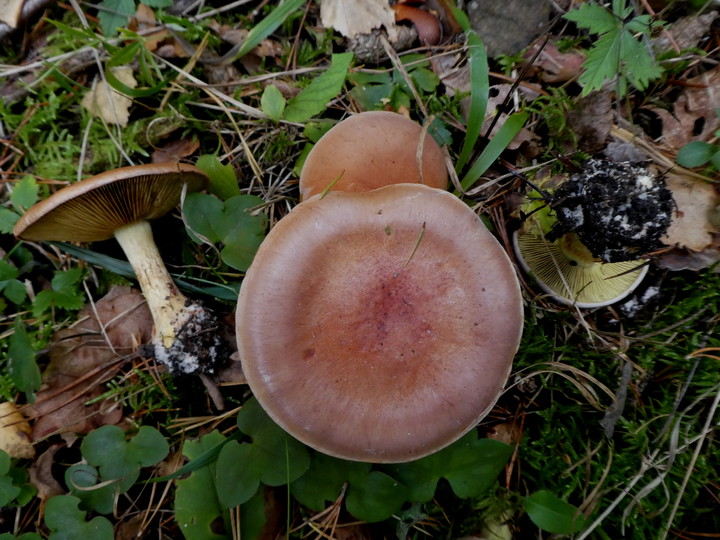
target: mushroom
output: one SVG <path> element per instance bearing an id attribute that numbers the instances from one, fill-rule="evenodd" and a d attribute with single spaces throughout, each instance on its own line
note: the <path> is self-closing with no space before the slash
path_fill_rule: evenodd
<path id="1" fill-rule="evenodd" d="M 593 256 L 580 240 L 576 233 L 568 233 L 553 241 L 547 238 L 536 221 L 531 220 L 514 235 L 515 253 L 524 271 L 534 277 L 539 287 L 560 303 L 585 308 L 595 308 L 609 305 L 623 299 L 633 291 L 642 280 L 648 271 L 647 261 L 639 260 L 606 263 Z"/>
<path id="2" fill-rule="evenodd" d="M 446 190 L 448 183 L 448 176 L 443 153 L 439 145 L 420 125 L 400 114 L 386 111 L 368 111 L 349 117 L 337 124 L 321 137 L 307 156 L 300 175 L 299 186 L 301 198 L 305 199 L 325 191 L 329 186 L 335 191 L 366 191 L 397 183 L 418 183 Z"/>
<path id="3" fill-rule="evenodd" d="M 299 204 L 273 228 L 261 246 L 241 286 L 236 315 L 237 337 L 242 366 L 250 388 L 269 415 L 295 438 L 324 453 L 349 460 L 376 462 L 401 462 L 416 459 L 439 450 L 472 429 L 496 402 L 509 374 L 522 332 L 523 306 L 517 277 L 505 251 L 470 208 L 446 191 L 415 184 L 398 184 L 366 192 L 329 192 L 325 197 L 317 195 Z"/>
<path id="4" fill-rule="evenodd" d="M 208 180 L 206 175 L 194 166 L 178 163 L 160 163 L 125 167 L 108 171 L 67 186 L 30 208 L 14 226 L 14 236 L 25 240 L 93 242 L 116 237 L 134 270 L 152 315 L 154 323 L 152 344 L 155 358 L 168 366 L 170 370 L 184 373 L 211 372 L 222 343 L 215 333 L 206 331 L 218 323 L 199 303 L 191 302 L 179 291 L 165 267 L 153 238 L 149 220 L 162 216 L 177 206 L 183 190 L 196 191 L 204 188 Z"/>

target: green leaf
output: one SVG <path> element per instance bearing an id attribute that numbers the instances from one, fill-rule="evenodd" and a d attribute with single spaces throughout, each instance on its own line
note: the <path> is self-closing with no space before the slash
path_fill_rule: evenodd
<path id="1" fill-rule="evenodd" d="M 586 59 L 583 65 L 584 70 L 579 78 L 579 82 L 584 85 L 582 92 L 583 96 L 588 95 L 591 91 L 596 90 L 601 88 L 605 81 L 614 78 L 619 72 L 619 63 L 621 42 L 619 29 L 616 29 L 601 36 L 595 43 L 594 47 L 589 50 L 586 54 Z"/>
<path id="2" fill-rule="evenodd" d="M 101 478 L 96 468 L 86 464 L 77 464 L 68 468 L 65 473 L 65 482 L 70 490 L 70 494 L 80 499 L 83 507 L 104 514 L 108 514 L 112 513 L 116 496 L 119 491 L 117 482 L 104 482 Z"/>
<path id="3" fill-rule="evenodd" d="M 5 507 L 7 506 L 20 495 L 21 489 L 18 487 L 13 485 L 13 479 L 7 474 L 10 470 L 11 462 L 10 456 L 4 451 L 0 449 L 0 507 Z"/>
<path id="4" fill-rule="evenodd" d="M 226 537 L 214 533 L 211 526 L 215 520 L 223 517 L 223 510 L 218 499 L 214 482 L 216 475 L 216 463 L 209 463 L 208 465 L 192 472 L 188 478 L 176 480 L 175 505 L 175 517 L 181 530 L 186 539 L 222 540 Z M 186 441 L 183 446 L 183 453 L 188 459 L 192 460 L 215 448 L 225 440 L 224 436 L 217 431 L 213 431 L 197 441 Z"/>
<path id="5" fill-rule="evenodd" d="M 205 240 L 212 243 L 221 243 L 225 246 L 220 250 L 223 261 L 230 266 L 242 271 L 247 270 L 264 238 L 267 225 L 267 216 L 262 213 L 251 215 L 251 210 L 264 204 L 263 200 L 257 197 L 248 195 L 238 195 L 223 202 L 209 194 L 193 193 L 187 196 L 183 208 L 186 223 L 191 234 L 199 235 Z"/>
<path id="6" fill-rule="evenodd" d="M 352 52 L 332 54 L 331 66 L 321 75 L 316 78 L 296 96 L 288 100 L 284 115 L 285 119 L 292 122 L 305 122 L 325 109 L 327 103 L 338 95 L 342 89 L 353 57 Z"/>
<path id="7" fill-rule="evenodd" d="M 16 320 L 13 334 L 9 337 L 8 356 L 8 370 L 13 384 L 21 391 L 25 393 L 29 400 L 35 391 L 39 389 L 41 384 L 41 375 L 35 359 L 36 353 L 31 344 L 24 325 L 18 317 Z"/>
<path id="8" fill-rule="evenodd" d="M 528 114 L 524 112 L 521 112 L 510 115 L 505 122 L 488 144 L 461 181 L 461 185 L 464 190 L 468 190 L 489 168 L 505 149 L 521 129 L 527 120 Z"/>
<path id="9" fill-rule="evenodd" d="M 102 481 L 122 479 L 117 488 L 122 492 L 129 488 L 137 479 L 141 467 L 154 465 L 166 457 L 169 451 L 168 443 L 158 430 L 150 426 L 142 426 L 134 436 L 127 442 L 125 433 L 120 427 L 112 425 L 105 425 L 95 430 L 86 436 L 81 445 L 81 451 L 87 463 L 98 468 Z"/>
<path id="10" fill-rule="evenodd" d="M 485 117 L 489 95 L 489 70 L 486 49 L 478 35 L 472 31 L 468 33 L 467 42 L 469 49 L 470 79 L 470 108 L 467 128 L 461 151 L 456 164 L 456 171 L 460 172 L 465 165 L 480 135 L 480 131 Z"/>
<path id="11" fill-rule="evenodd" d="M 513 452 L 512 446 L 490 439 L 478 439 L 477 430 L 472 430 L 453 444 L 433 454 L 412 462 L 384 467 L 389 474 L 409 487 L 408 499 L 413 502 L 429 502 L 434 495 L 439 478 L 446 478 L 457 496 L 461 498 L 476 497 L 486 492 L 494 483 Z"/>
<path id="12" fill-rule="evenodd" d="M 649 49 L 649 45 L 645 40 L 638 41 L 629 31 L 625 30 L 621 32 L 621 55 L 622 61 L 621 72 L 636 89 L 643 90 L 648 88 L 650 82 L 658 78 L 662 75 L 662 69 L 656 62 Z"/>
<path id="13" fill-rule="evenodd" d="M 274 9 L 270 14 L 251 29 L 241 47 L 232 59 L 235 60 L 250 52 L 254 48 L 264 39 L 277 29 L 289 15 L 300 8 L 305 2 L 305 0 L 287 0 L 281 5 Z"/>
<path id="14" fill-rule="evenodd" d="M 15 266 L 4 260 L 0 259 L 0 291 L 3 292 L 4 296 L 16 304 L 21 304 L 25 299 L 27 295 L 24 285 L 17 279 L 19 272 Z"/>
<path id="15" fill-rule="evenodd" d="M 29 533 L 24 533 L 19 536 L 15 536 L 10 533 L 4 533 L 0 534 L 0 540 L 42 540 L 43 537 L 39 534 L 34 532 L 27 532 Z"/>
<path id="16" fill-rule="evenodd" d="M 86 513 L 78 508 L 80 501 L 77 497 L 65 495 L 50 497 L 45 506 L 44 515 L 45 523 L 53 533 L 49 536 L 49 540 L 76 540 L 80 537 L 84 540 L 113 540 L 114 536 L 112 524 L 106 518 L 98 516 L 86 523 L 85 519 Z"/>
<path id="17" fill-rule="evenodd" d="M 565 14 L 563 17 L 576 23 L 579 28 L 588 29 L 591 33 L 600 34 L 608 32 L 620 27 L 622 21 L 617 18 L 614 14 L 605 8 L 595 3 L 584 3 L 577 9 L 572 10 Z"/>
<path id="18" fill-rule="evenodd" d="M 694 141 L 684 145 L 677 153 L 676 160 L 679 165 L 690 168 L 702 166 L 709 162 L 717 151 L 717 148 L 709 143 L 702 141 Z"/>
<path id="19" fill-rule="evenodd" d="M 165 8 L 170 7 L 174 4 L 172 0 L 141 0 L 141 4 L 142 3 L 150 7 L 157 8 Z"/>
<path id="20" fill-rule="evenodd" d="M 407 500 L 407 488 L 397 480 L 384 472 L 371 469 L 371 464 L 342 460 L 319 453 L 313 455 L 310 467 L 307 472 L 291 485 L 291 492 L 299 502 L 313 510 L 319 511 L 326 507 L 326 503 L 335 501 L 341 493 L 343 485 L 348 484 L 345 498 L 347 510 L 356 518 L 365 521 L 373 522 L 385 520 L 397 512 Z"/>
<path id="21" fill-rule="evenodd" d="M 223 447 L 218 458 L 216 483 L 219 501 L 228 508 L 242 504 L 253 496 L 261 482 L 269 486 L 278 486 L 287 484 L 302 476 L 309 467 L 309 455 L 305 446 L 293 438 L 272 421 L 254 398 L 245 403 L 237 418 L 237 424 L 241 431 L 251 437 L 252 442 L 231 443 Z"/>
<path id="22" fill-rule="evenodd" d="M 222 200 L 226 200 L 241 193 L 239 187 L 237 177 L 233 168 L 230 164 L 223 165 L 215 155 L 206 154 L 199 157 L 195 165 L 207 174 L 210 180 L 209 192 Z"/>
<path id="23" fill-rule="evenodd" d="M 51 282 L 52 290 L 44 290 L 38 293 L 33 304 L 33 315 L 36 317 L 45 312 L 50 306 L 54 306 L 70 310 L 76 310 L 82 308 L 85 301 L 84 296 L 78 289 L 77 284 L 81 280 L 83 273 L 82 269 L 78 268 L 74 268 L 69 270 L 55 273 Z"/>
<path id="24" fill-rule="evenodd" d="M 533 522 L 539 527 L 545 531 L 555 534 L 572 534 L 577 532 L 584 528 L 585 523 L 585 519 L 576 507 L 558 498 L 549 491 L 545 490 L 541 490 L 532 494 L 524 499 L 524 508 Z"/>
<path id="25" fill-rule="evenodd" d="M 116 35 L 119 27 L 123 27 L 127 25 L 131 16 L 135 13 L 135 0 L 102 0 L 99 5 L 98 19 L 104 34 L 108 37 L 112 37 Z"/>
<path id="26" fill-rule="evenodd" d="M 20 217 L 17 213 L 5 207 L 0 207 L 0 233 L 9 234 L 13 234 L 13 229 L 15 224 Z"/>
<path id="27" fill-rule="evenodd" d="M 15 184 L 10 198 L 12 203 L 16 210 L 23 212 L 37 202 L 38 196 L 38 187 L 36 179 L 33 176 L 27 175 L 22 180 Z"/>
<path id="28" fill-rule="evenodd" d="M 282 118 L 286 105 L 286 100 L 278 88 L 272 84 L 268 84 L 264 90 L 261 99 L 261 109 L 270 119 L 276 122 Z"/>
<path id="29" fill-rule="evenodd" d="M 371 522 L 384 521 L 399 511 L 406 500 L 406 487 L 393 478 L 380 471 L 370 471 L 369 474 L 350 473 L 348 481 L 349 485 L 346 500 L 347 511 L 359 520 Z"/>

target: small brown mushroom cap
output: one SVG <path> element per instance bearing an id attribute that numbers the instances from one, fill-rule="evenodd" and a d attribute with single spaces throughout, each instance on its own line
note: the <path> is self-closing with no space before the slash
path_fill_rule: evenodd
<path id="1" fill-rule="evenodd" d="M 417 459 L 449 444 L 474 427 L 493 406 L 505 384 L 521 336 L 523 320 L 522 301 L 517 277 L 506 253 L 472 210 L 448 192 L 420 185 L 400 184 L 371 191 L 354 193 L 333 192 L 301 202 L 271 230 L 242 283 L 236 317 L 238 343 L 243 369 L 252 391 L 270 416 L 290 434 L 320 451 L 345 459 L 375 462 L 399 462 Z"/>
<path id="2" fill-rule="evenodd" d="M 14 226 L 14 235 L 25 240 L 40 241 L 66 241 L 89 242 L 112 238 L 115 230 L 137 221 L 158 218 L 177 206 L 185 185 L 188 192 L 201 190 L 207 185 L 208 179 L 204 172 L 191 165 L 175 162 L 130 166 L 111 170 L 67 186 L 29 209 Z"/>
<path id="3" fill-rule="evenodd" d="M 299 187 L 302 200 L 321 193 L 336 180 L 340 178 L 331 188 L 335 191 L 366 191 L 397 183 L 418 183 L 445 190 L 449 182 L 443 153 L 440 147 L 430 135 L 426 133 L 420 125 L 398 113 L 383 111 L 368 111 L 349 117 L 335 125 L 317 142 L 307 156 L 300 175 Z"/>

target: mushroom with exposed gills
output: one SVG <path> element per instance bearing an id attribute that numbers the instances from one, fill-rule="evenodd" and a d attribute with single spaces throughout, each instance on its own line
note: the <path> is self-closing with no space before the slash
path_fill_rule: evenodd
<path id="1" fill-rule="evenodd" d="M 337 124 L 321 137 L 308 154 L 300 174 L 299 187 L 302 200 L 324 192 L 329 185 L 333 191 L 367 191 L 395 183 L 418 183 L 441 189 L 447 189 L 448 175 L 442 150 L 435 140 L 417 123 L 398 113 L 386 111 L 367 111 L 348 117 Z"/>
<path id="2" fill-rule="evenodd" d="M 643 279 L 648 270 L 647 260 L 637 260 L 608 263 L 600 260 L 592 255 L 575 233 L 568 233 L 553 241 L 549 240 L 544 234 L 536 221 L 531 220 L 515 233 L 514 242 L 515 253 L 523 270 L 534 278 L 538 286 L 559 303 L 584 308 L 595 308 L 609 305 L 621 300 L 630 294 Z"/>
<path id="3" fill-rule="evenodd" d="M 506 252 L 469 207 L 448 192 L 416 184 L 402 183 L 366 192 L 331 192 L 304 200 L 274 226 L 260 248 L 242 284 L 236 315 L 236 328 L 242 367 L 252 392 L 269 415 L 292 436 L 326 454 L 350 460 L 387 463 L 414 460 L 445 447 L 473 428 L 492 408 L 506 383 L 522 332 L 523 308 L 518 280 Z"/>
<path id="4" fill-rule="evenodd" d="M 216 333 L 206 331 L 216 326 L 216 320 L 200 304 L 189 301 L 175 285 L 164 264 L 154 241 L 149 220 L 160 217 L 176 207 L 184 190 L 191 192 L 206 188 L 208 178 L 199 168 L 181 163 L 160 163 L 124 167 L 108 171 L 67 186 L 30 208 L 14 226 L 15 237 L 32 241 L 54 241 L 92 242 L 116 237 L 134 270 L 152 315 L 154 323 L 153 342 L 155 358 L 169 367 L 171 371 L 184 373 L 211 372 L 222 343 Z"/>

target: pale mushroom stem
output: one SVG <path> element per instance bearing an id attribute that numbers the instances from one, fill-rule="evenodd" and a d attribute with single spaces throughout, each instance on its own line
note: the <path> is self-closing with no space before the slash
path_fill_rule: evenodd
<path id="1" fill-rule="evenodd" d="M 146 221 L 139 221 L 115 230 L 114 235 L 125 253 L 127 258 L 135 272 L 138 282 L 145 297 L 155 325 L 154 335 L 166 349 L 170 349 L 176 337 L 177 330 L 189 316 L 185 314 L 187 299 L 178 289 L 174 283 L 163 262 L 154 240 L 150 224 Z"/>

